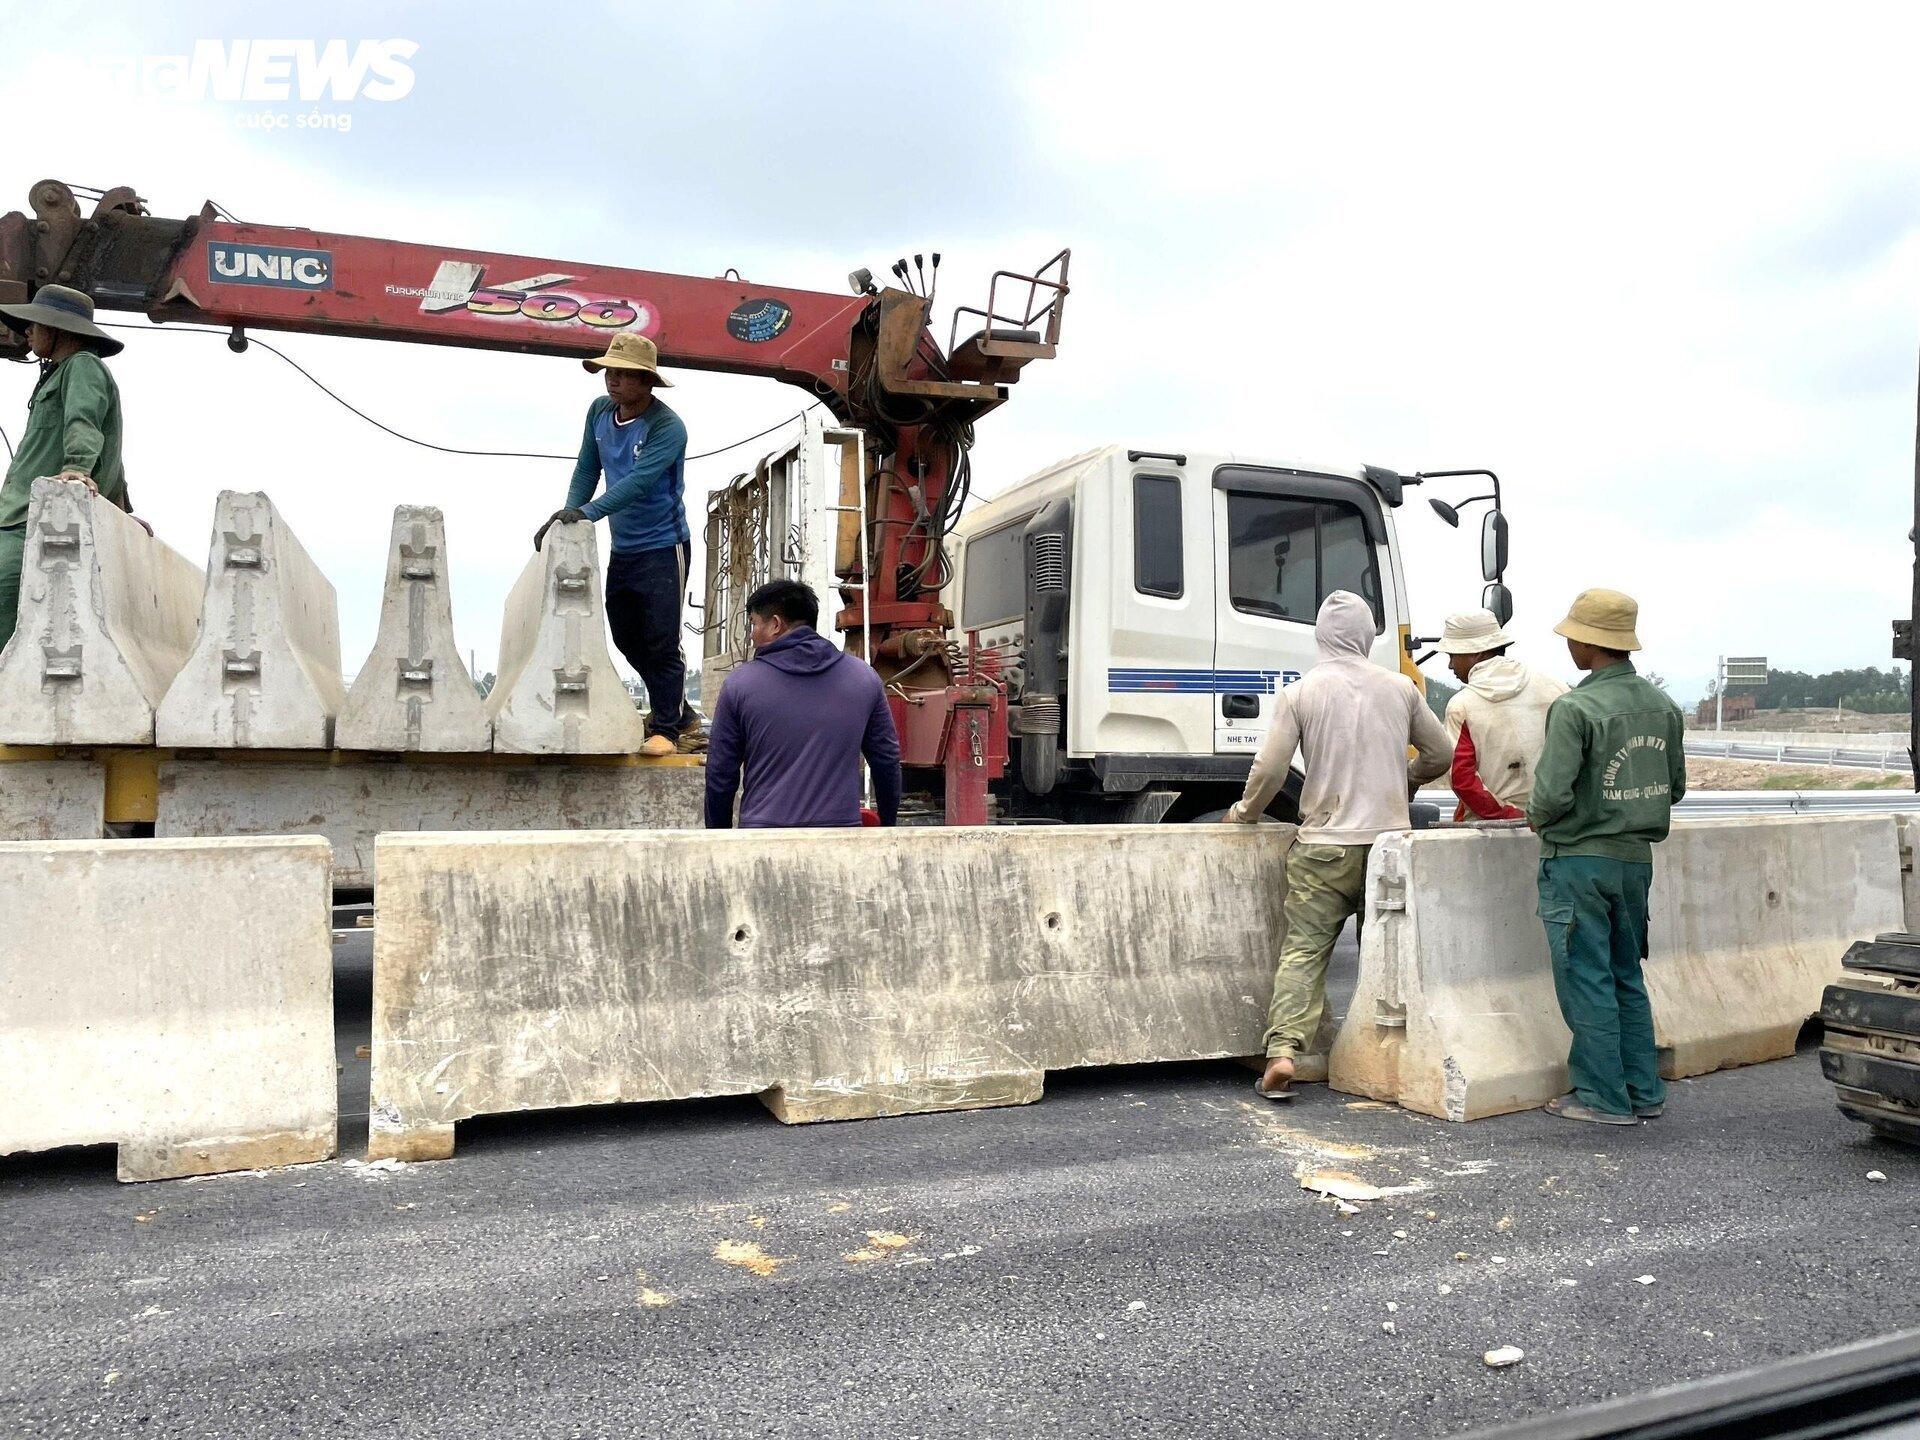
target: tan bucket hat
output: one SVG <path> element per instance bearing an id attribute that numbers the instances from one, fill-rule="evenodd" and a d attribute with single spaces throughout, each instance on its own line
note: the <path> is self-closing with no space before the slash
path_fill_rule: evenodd
<path id="1" fill-rule="evenodd" d="M 1567 616 L 1555 629 L 1556 634 L 1611 650 L 1631 652 L 1642 648 L 1636 634 L 1638 603 L 1622 592 L 1603 588 L 1594 588 L 1581 592 L 1574 600 Z"/>
<path id="2" fill-rule="evenodd" d="M 1497 650 L 1512 644 L 1512 637 L 1506 632 L 1492 612 L 1484 609 L 1474 609 L 1449 615 L 1445 620 L 1438 648 L 1446 654 L 1473 654 Z"/>
<path id="3" fill-rule="evenodd" d="M 17 332 L 34 323 L 94 340 L 101 355 L 110 357 L 124 350 L 124 343 L 110 336 L 93 322 L 94 306 L 92 299 L 82 291 L 62 285 L 50 284 L 40 287 L 31 303 L 0 305 L 0 323 Z"/>
<path id="4" fill-rule="evenodd" d="M 583 361 L 584 368 L 590 372 L 598 372 L 610 368 L 648 372 L 657 386 L 670 387 L 673 383 L 658 370 L 658 353 L 656 344 L 646 337 L 630 333 L 624 333 L 614 336 L 605 354 L 600 357 Z"/>

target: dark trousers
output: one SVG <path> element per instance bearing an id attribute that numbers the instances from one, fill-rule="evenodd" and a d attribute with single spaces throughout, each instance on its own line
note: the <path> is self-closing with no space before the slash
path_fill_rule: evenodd
<path id="1" fill-rule="evenodd" d="M 613 643 L 645 683 L 651 707 L 646 732 L 676 738 L 694 722 L 685 702 L 685 667 L 679 636 L 690 546 L 684 543 L 675 547 L 612 553 L 605 576 L 605 606 Z"/>
<path id="2" fill-rule="evenodd" d="M 1641 966 L 1647 939 L 1651 865 L 1598 857 L 1560 856 L 1539 862 L 1539 913 L 1546 930 L 1557 997 L 1572 1038 L 1569 1066 L 1572 1093 L 1582 1104 L 1621 1115 L 1664 1103 L 1666 1085 L 1658 1073 L 1654 1022 Z"/>

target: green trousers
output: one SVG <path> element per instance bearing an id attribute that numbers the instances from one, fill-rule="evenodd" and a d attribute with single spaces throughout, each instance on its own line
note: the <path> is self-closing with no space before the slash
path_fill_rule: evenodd
<path id="1" fill-rule="evenodd" d="M 16 628 L 18 603 L 26 535 L 25 526 L 0 529 L 0 649 L 4 648 Z"/>
<path id="2" fill-rule="evenodd" d="M 1285 911 L 1287 931 L 1276 973 L 1265 1039 L 1265 1054 L 1270 1058 L 1318 1051 L 1326 1019 L 1326 973 L 1329 956 L 1347 920 L 1361 910 L 1369 845 L 1295 844 L 1288 854 Z"/>
<path id="3" fill-rule="evenodd" d="M 1596 857 L 1564 856 L 1540 861 L 1538 912 L 1545 927 L 1559 1007 L 1573 1038 L 1568 1061 L 1572 1092 L 1580 1103 L 1615 1115 L 1664 1103 L 1665 1085 L 1658 1072 L 1653 1017 L 1642 973 L 1652 865 Z"/>

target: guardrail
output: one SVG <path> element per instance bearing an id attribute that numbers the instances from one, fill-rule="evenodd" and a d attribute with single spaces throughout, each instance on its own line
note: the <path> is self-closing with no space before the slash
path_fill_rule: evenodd
<path id="1" fill-rule="evenodd" d="M 1834 814 L 1920 813 L 1920 795 L 1905 791 L 1871 790 L 1757 790 L 1749 791 L 1690 791 L 1675 809 L 1682 818 L 1695 819 L 1721 816 L 1808 813 Z M 1415 799 L 1438 806 L 1444 817 L 1451 817 L 1457 801 L 1450 790 L 1422 790 Z"/>
<path id="2" fill-rule="evenodd" d="M 1906 750 L 1839 746 L 1817 746 L 1759 743 L 1748 740 L 1696 739 L 1689 737 L 1685 743 L 1686 754 L 1705 757 L 1780 763 L 1817 764 L 1877 770 L 1887 772 L 1907 769 L 1909 761 Z"/>

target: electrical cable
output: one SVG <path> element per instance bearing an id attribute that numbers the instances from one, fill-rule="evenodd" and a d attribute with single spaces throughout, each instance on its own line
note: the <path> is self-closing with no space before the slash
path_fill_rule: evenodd
<path id="1" fill-rule="evenodd" d="M 16 453 L 10 438 L 4 428 L 0 428 L 0 441 L 4 441 L 10 462 L 14 457 Z"/>
<path id="2" fill-rule="evenodd" d="M 395 438 L 420 447 L 447 454 L 478 457 L 572 460 L 576 455 L 551 452 L 523 452 L 446 446 L 404 433 L 368 414 L 338 394 L 278 347 L 250 334 L 246 338 L 250 345 L 258 345 L 282 360 L 334 402 L 365 422 Z M 688 463 L 713 457 L 752 442 L 802 418 L 806 412 L 823 402 L 815 401 L 803 410 L 753 434 L 720 447 L 684 457 Z M 154 333 L 202 333 L 225 337 L 230 332 L 214 327 L 191 325 L 146 326 L 112 322 L 101 322 L 105 328 Z"/>

